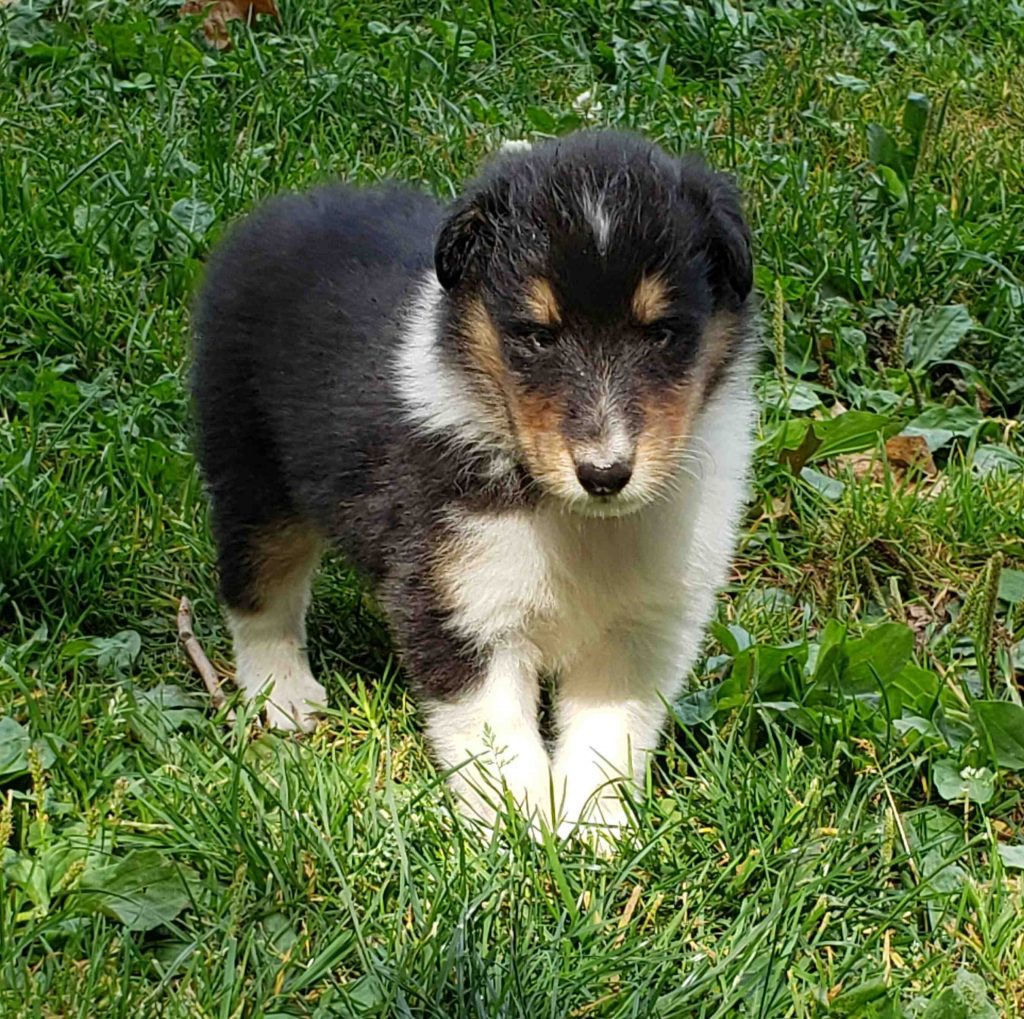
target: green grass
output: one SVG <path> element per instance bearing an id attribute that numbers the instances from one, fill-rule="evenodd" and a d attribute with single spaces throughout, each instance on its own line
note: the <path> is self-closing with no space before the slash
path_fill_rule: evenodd
<path id="1" fill-rule="evenodd" d="M 1024 92 L 1024 7 L 995 0 L 674 4 L 440 2 L 429 17 L 415 3 L 282 3 L 282 20 L 233 25 L 234 49 L 205 51 L 195 21 L 178 19 L 175 0 L 78 4 L 22 0 L 0 6 L 0 845 L 0 1014 L 20 1017 L 525 1016 L 1016 1016 L 1024 1013 L 1024 738 L 1019 688 L 1024 669 Z M 206 649 L 226 667 L 203 498 L 191 457 L 184 390 L 188 299 L 204 254 L 226 224 L 264 195 L 327 177 L 415 179 L 447 196 L 502 139 L 555 133 L 581 124 L 576 97 L 590 90 L 592 123 L 635 126 L 676 150 L 697 147 L 742 178 L 755 231 L 767 335 L 756 487 L 734 576 L 693 688 L 635 806 L 637 836 L 607 860 L 578 845 L 534 844 L 516 821 L 489 841 L 453 820 L 379 620 L 338 563 L 319 578 L 311 644 L 334 708 L 315 736 L 296 742 L 214 717 L 175 642 L 174 608 L 187 593 Z M 909 426 L 927 436 L 938 475 L 892 469 L 857 478 L 850 456 Z"/>

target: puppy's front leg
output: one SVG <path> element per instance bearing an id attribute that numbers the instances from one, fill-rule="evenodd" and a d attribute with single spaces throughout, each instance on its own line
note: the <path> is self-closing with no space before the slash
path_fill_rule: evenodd
<path id="1" fill-rule="evenodd" d="M 643 783 L 647 755 L 656 748 L 666 717 L 666 705 L 677 695 L 683 683 L 688 658 L 678 639 L 634 632 L 610 634 L 589 648 L 561 672 L 555 713 L 558 733 L 553 766 L 553 789 L 560 835 L 568 835 L 579 825 L 595 824 L 612 834 L 629 821 L 620 794 L 623 784 L 636 787 Z"/>
<path id="2" fill-rule="evenodd" d="M 428 735 L 440 764 L 451 771 L 451 783 L 466 814 L 492 825 L 503 802 L 505 787 L 528 818 L 550 803 L 550 761 L 539 732 L 538 711 L 539 692 L 536 653 L 528 644 L 506 643 L 491 649 L 479 674 L 461 692 L 445 698 L 433 697 L 425 701 Z"/>

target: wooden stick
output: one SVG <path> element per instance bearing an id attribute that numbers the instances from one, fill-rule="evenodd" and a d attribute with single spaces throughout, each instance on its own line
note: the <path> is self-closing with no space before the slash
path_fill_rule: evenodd
<path id="1" fill-rule="evenodd" d="M 177 627 L 178 637 L 189 660 L 202 679 L 210 697 L 214 710 L 218 710 L 224 706 L 226 702 L 220 675 L 210 661 L 194 634 L 191 602 L 183 595 L 180 600 L 177 615 Z M 230 711 L 227 717 L 229 722 L 234 720 L 234 712 Z"/>

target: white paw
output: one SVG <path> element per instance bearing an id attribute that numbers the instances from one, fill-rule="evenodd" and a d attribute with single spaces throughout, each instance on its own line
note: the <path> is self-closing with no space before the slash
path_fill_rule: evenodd
<path id="1" fill-rule="evenodd" d="M 489 750 L 465 764 L 451 775 L 450 783 L 457 797 L 460 810 L 465 817 L 490 829 L 495 828 L 506 812 L 509 798 L 524 817 L 532 821 L 550 814 L 551 791 L 551 776 L 549 760 L 543 747 L 524 747 L 513 757 L 506 752 L 496 756 Z"/>
<path id="2" fill-rule="evenodd" d="M 557 834 L 562 838 L 575 837 L 593 844 L 596 848 L 611 852 L 633 825 L 622 794 L 634 784 L 625 777 L 610 779 L 597 767 L 587 767 L 580 770 L 556 771 L 555 777 Z"/>
<path id="3" fill-rule="evenodd" d="M 250 639 L 242 639 L 236 632 L 236 683 L 247 701 L 266 695 L 264 710 L 268 727 L 288 731 L 310 731 L 316 726 L 316 714 L 326 703 L 326 693 L 323 686 L 313 676 L 304 651 L 297 642 L 289 640 L 258 641 Z"/>
<path id="4" fill-rule="evenodd" d="M 631 820 L 620 797 L 605 793 L 600 798 L 600 802 L 587 807 L 570 817 L 563 816 L 557 827 L 558 837 L 565 840 L 575 838 L 587 843 L 604 855 L 612 855 L 631 830 Z"/>
<path id="5" fill-rule="evenodd" d="M 312 675 L 308 674 L 286 676 L 275 681 L 264 705 L 267 727 L 280 730 L 309 732 L 315 728 L 319 711 L 326 705 L 326 690 Z"/>

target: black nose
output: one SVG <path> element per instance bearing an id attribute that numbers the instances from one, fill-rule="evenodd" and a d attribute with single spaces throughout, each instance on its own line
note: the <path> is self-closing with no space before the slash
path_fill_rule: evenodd
<path id="1" fill-rule="evenodd" d="M 622 490 L 630 480 L 632 471 L 630 465 L 621 461 L 606 465 L 596 465 L 592 463 L 582 463 L 577 466 L 577 476 L 580 483 L 586 491 L 592 495 L 612 495 Z"/>

